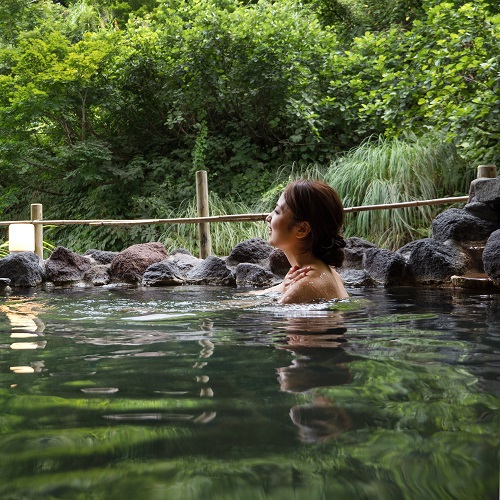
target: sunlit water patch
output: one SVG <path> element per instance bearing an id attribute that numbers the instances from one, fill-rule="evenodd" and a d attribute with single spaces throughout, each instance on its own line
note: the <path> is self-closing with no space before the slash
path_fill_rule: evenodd
<path id="1" fill-rule="evenodd" d="M 311 305 L 282 306 L 265 296 L 250 296 L 232 288 L 176 287 L 159 289 L 147 288 L 68 289 L 0 296 L 0 498 L 166 498 L 170 499 L 299 498 L 496 498 L 498 494 L 500 296 L 441 290 L 400 289 L 351 290 L 351 299 Z"/>

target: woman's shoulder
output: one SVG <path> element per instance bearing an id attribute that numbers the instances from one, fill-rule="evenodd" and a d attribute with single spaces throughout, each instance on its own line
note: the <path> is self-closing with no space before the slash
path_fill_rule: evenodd
<path id="1" fill-rule="evenodd" d="M 337 298 L 344 298 L 348 296 L 343 284 L 342 280 L 336 271 L 326 272 L 319 269 L 314 269 L 302 279 L 288 288 L 281 298 L 280 302 L 285 304 L 298 303 L 309 303 L 324 300 L 329 300 Z"/>

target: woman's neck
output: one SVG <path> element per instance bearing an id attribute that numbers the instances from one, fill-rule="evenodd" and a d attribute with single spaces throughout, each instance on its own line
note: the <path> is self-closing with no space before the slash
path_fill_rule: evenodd
<path id="1" fill-rule="evenodd" d="M 320 263 L 320 259 L 316 258 L 311 252 L 290 252 L 284 251 L 285 254 L 291 266 L 298 266 L 299 268 Z"/>

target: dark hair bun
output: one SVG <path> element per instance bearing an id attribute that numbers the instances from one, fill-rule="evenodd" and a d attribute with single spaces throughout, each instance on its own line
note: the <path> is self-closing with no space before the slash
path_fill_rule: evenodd
<path id="1" fill-rule="evenodd" d="M 322 245 L 318 248 L 317 253 L 317 257 L 319 258 L 328 265 L 336 267 L 340 267 L 344 261 L 345 255 L 343 248 L 346 246 L 346 242 L 344 238 L 339 235 L 335 235 L 332 239 L 331 243 Z"/>

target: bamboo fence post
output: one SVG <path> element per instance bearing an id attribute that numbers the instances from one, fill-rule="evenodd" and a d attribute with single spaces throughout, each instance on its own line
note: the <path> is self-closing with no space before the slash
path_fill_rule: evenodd
<path id="1" fill-rule="evenodd" d="M 35 253 L 43 259 L 43 223 L 34 224 L 34 226 Z M 31 204 L 31 220 L 43 220 L 43 208 L 42 204 Z"/>
<path id="2" fill-rule="evenodd" d="M 196 188 L 197 210 L 198 217 L 209 217 L 209 201 L 208 190 L 207 171 L 196 171 Z M 204 259 L 212 253 L 211 244 L 210 223 L 206 222 L 202 222 L 198 224 L 198 230 L 200 250 L 200 258 Z"/>
<path id="3" fill-rule="evenodd" d="M 477 178 L 496 178 L 497 174 L 496 169 L 496 165 L 489 164 L 491 165 L 479 165 L 477 168 Z"/>

